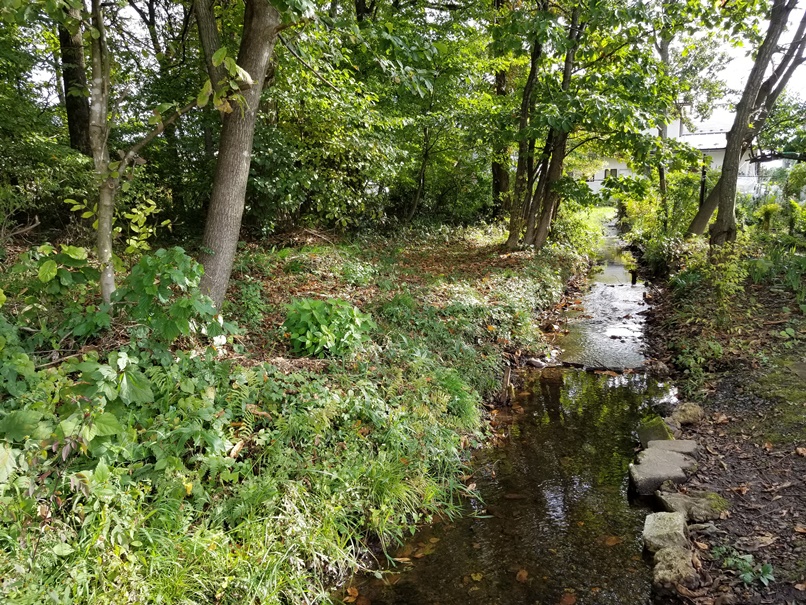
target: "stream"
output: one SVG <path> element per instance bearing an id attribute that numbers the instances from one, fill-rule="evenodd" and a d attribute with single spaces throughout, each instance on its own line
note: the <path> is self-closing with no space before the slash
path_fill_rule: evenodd
<path id="1" fill-rule="evenodd" d="M 483 501 L 470 501 L 471 513 L 452 522 L 438 522 L 419 531 L 413 540 L 394 554 L 401 562 L 393 572 L 353 582 L 361 593 L 361 602 L 376 605 L 467 605 L 471 604 L 554 605 L 641 605 L 651 603 L 651 568 L 642 553 L 641 529 L 648 510 L 631 504 L 628 495 L 628 468 L 637 444 L 635 430 L 641 419 L 675 398 L 671 388 L 641 373 L 594 372 L 550 367 L 522 373 L 523 386 L 510 408 L 493 412 L 492 425 L 501 438 L 499 446 L 488 448 L 475 457 L 473 480 Z M 590 290 L 567 316 L 569 333 L 556 343 L 563 349 L 560 360 L 589 367 L 631 369 L 642 365 L 644 285 L 633 285 L 614 230 L 610 227 L 599 270 L 591 280 Z"/>

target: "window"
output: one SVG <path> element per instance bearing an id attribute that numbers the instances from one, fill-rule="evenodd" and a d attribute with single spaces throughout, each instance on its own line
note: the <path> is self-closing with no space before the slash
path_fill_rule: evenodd
<path id="1" fill-rule="evenodd" d="M 613 169 L 609 169 L 605 170 L 606 176 L 614 177 L 614 178 L 618 176 L 618 169 L 614 168 Z"/>

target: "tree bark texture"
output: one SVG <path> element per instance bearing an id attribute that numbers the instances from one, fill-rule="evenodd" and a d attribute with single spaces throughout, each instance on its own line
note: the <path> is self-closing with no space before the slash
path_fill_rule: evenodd
<path id="1" fill-rule="evenodd" d="M 779 38 L 786 27 L 789 15 L 797 4 L 797 0 L 774 0 L 767 32 L 761 45 L 741 98 L 737 106 L 733 124 L 727 136 L 727 142 L 721 175 L 716 185 L 706 198 L 688 229 L 689 234 L 703 234 L 715 209 L 719 209 L 717 218 L 711 229 L 711 245 L 719 245 L 736 238 L 735 199 L 738 176 L 742 156 L 758 130 L 751 125 L 756 113 L 766 105 L 771 94 L 782 89 L 786 82 L 780 80 L 790 76 L 793 70 L 777 68 L 770 78 L 776 78 L 776 72 L 780 79 L 764 80 L 764 75 L 778 47 Z"/>
<path id="2" fill-rule="evenodd" d="M 201 260 L 205 270 L 200 286 L 202 291 L 210 296 L 218 309 L 223 303 L 237 247 L 243 214 L 257 112 L 267 70 L 280 28 L 281 20 L 279 12 L 266 0 L 246 0 L 242 39 L 237 60 L 238 65 L 252 76 L 253 84 L 243 92 L 243 107 L 234 104 L 234 111 L 224 116 L 212 191 L 203 240 Z"/>
<path id="3" fill-rule="evenodd" d="M 83 38 L 80 25 L 81 19 L 81 10 L 74 8 L 70 8 L 65 11 L 65 15 L 71 21 L 75 22 L 77 30 L 71 33 L 64 24 L 58 24 L 58 31 L 61 60 L 61 71 L 65 96 L 65 107 L 67 118 L 70 147 L 88 156 L 93 155 L 90 139 L 90 107 L 87 95 L 88 88 L 84 55 Z"/>
<path id="4" fill-rule="evenodd" d="M 110 88 L 110 62 L 103 11 L 101 0 L 92 0 L 91 15 L 92 25 L 98 33 L 97 37 L 92 37 L 91 48 L 91 101 L 89 120 L 89 137 L 96 174 L 99 178 L 98 221 L 96 240 L 97 251 L 100 268 L 100 283 L 102 298 L 105 303 L 111 303 L 111 296 L 115 289 L 115 279 L 112 258 L 112 229 L 114 213 L 114 202 L 117 180 L 109 178 L 108 136 L 109 132 L 108 111 Z"/>

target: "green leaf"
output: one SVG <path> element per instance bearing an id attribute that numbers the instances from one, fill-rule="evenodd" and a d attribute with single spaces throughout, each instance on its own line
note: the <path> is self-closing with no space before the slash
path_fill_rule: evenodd
<path id="1" fill-rule="evenodd" d="M 104 459 L 101 459 L 98 463 L 93 473 L 93 479 L 98 483 L 102 484 L 107 482 L 111 476 L 111 473 Z"/>
<path id="2" fill-rule="evenodd" d="M 154 398 L 146 377 L 141 372 L 134 370 L 128 370 L 122 373 L 120 381 L 119 396 L 122 401 L 127 404 L 132 404 L 136 403 L 143 404 L 153 402 Z"/>
<path id="3" fill-rule="evenodd" d="M 109 412 L 104 412 L 94 419 L 94 428 L 95 426 L 97 436 L 108 436 L 120 434 L 123 429 L 115 415 Z"/>
<path id="4" fill-rule="evenodd" d="M 0 423 L 0 433 L 5 435 L 8 440 L 15 441 L 21 441 L 32 434 L 36 429 L 42 417 L 42 413 L 30 410 L 18 410 L 8 414 Z"/>
<path id="5" fill-rule="evenodd" d="M 87 259 L 88 255 L 87 251 L 84 247 L 79 247 L 66 245 L 62 245 L 62 252 L 71 258 L 78 260 L 83 260 Z"/>
<path id="6" fill-rule="evenodd" d="M 215 67 L 217 67 L 221 65 L 226 57 L 227 53 L 226 47 L 220 47 L 214 54 L 212 58 L 212 62 Z"/>
<path id="7" fill-rule="evenodd" d="M 68 556 L 73 553 L 75 549 L 67 543 L 60 543 L 53 547 L 52 551 L 55 555 L 63 557 Z"/>
<path id="8" fill-rule="evenodd" d="M 41 282 L 46 283 L 54 279 L 57 273 L 58 268 L 56 263 L 52 260 L 47 260 L 39 267 L 38 277 Z"/>
<path id="9" fill-rule="evenodd" d="M 11 475 L 17 469 L 17 464 L 15 458 L 15 451 L 5 444 L 0 444 L 0 484 L 5 483 Z"/>
<path id="10" fill-rule="evenodd" d="M 2 288 L 0 288 L 0 308 L 3 306 L 7 299 L 7 298 Z"/>

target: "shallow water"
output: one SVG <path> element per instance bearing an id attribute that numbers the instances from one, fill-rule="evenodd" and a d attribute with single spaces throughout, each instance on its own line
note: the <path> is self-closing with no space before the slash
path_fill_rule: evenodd
<path id="1" fill-rule="evenodd" d="M 494 413 L 493 426 L 501 441 L 500 446 L 481 451 L 474 461 L 476 487 L 484 502 L 470 501 L 468 517 L 423 528 L 412 541 L 394 554 L 403 562 L 380 579 L 366 578 L 355 581 L 364 605 L 463 605 L 467 604 L 536 605 L 644 605 L 650 603 L 651 569 L 642 556 L 641 530 L 647 511 L 631 505 L 628 496 L 628 470 L 637 442 L 634 432 L 642 417 L 667 404 L 675 396 L 668 387 L 642 374 L 594 373 L 555 367 L 524 373 L 524 386 L 511 408 Z M 569 316 L 569 335 L 558 343 L 564 350 L 561 359 L 591 366 L 629 368 L 642 365 L 643 303 L 644 285 L 632 286 L 630 276 L 619 256 L 617 238 L 611 229 L 603 265 L 579 309 Z"/>
<path id="2" fill-rule="evenodd" d="M 641 350 L 644 322 L 643 312 L 648 308 L 644 298 L 646 289 L 643 283 L 632 284 L 632 275 L 625 267 L 627 259 L 620 249 L 618 236 L 614 227 L 609 226 L 599 270 L 592 280 L 591 289 L 583 299 L 581 307 L 568 313 L 568 333 L 559 343 L 564 351 L 562 357 L 564 361 L 599 368 L 639 368 L 646 359 Z"/>

